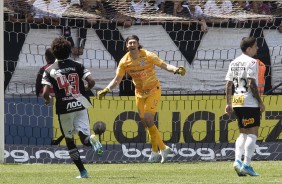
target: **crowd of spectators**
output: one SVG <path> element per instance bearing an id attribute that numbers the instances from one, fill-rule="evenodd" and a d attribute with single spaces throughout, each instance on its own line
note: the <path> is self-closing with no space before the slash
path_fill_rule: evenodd
<path id="1" fill-rule="evenodd" d="M 224 20 L 219 19 L 220 15 L 228 15 L 232 12 L 249 11 L 257 14 L 270 15 L 273 9 L 277 8 L 277 4 L 273 1 L 236 1 L 224 0 L 220 1 L 214 0 L 209 0 L 205 1 L 199 0 L 186 0 L 188 1 L 178 0 L 171 1 L 165 0 L 117 0 L 113 1 L 101 0 L 64 0 L 66 1 L 58 0 L 33 0 L 27 1 L 21 0 L 17 1 L 13 0 L 4 0 L 5 6 L 9 6 L 22 16 L 17 17 L 18 20 L 22 19 L 27 22 L 41 24 L 39 23 L 51 24 L 56 26 L 61 24 L 61 20 L 64 16 L 65 12 L 72 6 L 72 10 L 80 9 L 90 14 L 95 14 L 94 18 L 87 17 L 85 24 L 95 25 L 98 22 L 104 20 L 111 22 L 115 22 L 119 25 L 126 27 L 130 27 L 132 25 L 146 22 L 145 17 L 140 15 L 152 15 L 158 13 L 165 13 L 162 15 L 172 15 L 171 20 L 174 16 L 186 18 L 185 20 L 190 20 L 199 21 L 203 27 L 202 31 L 206 31 L 205 22 L 209 22 L 224 21 Z M 23 8 L 23 2 L 30 2 Z M 79 18 L 79 13 L 75 16 Z M 20 3 L 22 7 L 18 7 Z"/>
<path id="2" fill-rule="evenodd" d="M 174 17 L 181 17 L 189 23 L 193 22 L 199 25 L 199 30 L 203 32 L 208 32 L 208 26 L 206 25 L 226 22 L 230 21 L 230 18 L 220 18 L 220 15 L 230 15 L 234 12 L 243 11 L 249 11 L 257 14 L 270 15 L 273 9 L 277 8 L 277 4 L 272 1 L 238 1 L 222 0 L 224 1 L 210 0 L 205 1 L 199 0 L 189 0 L 185 1 L 179 0 L 170 1 L 166 0 L 117 0 L 113 1 L 101 0 L 44 0 L 32 0 L 28 1 L 20 0 L 4 0 L 4 6 L 15 11 L 9 18 L 10 21 L 26 22 L 34 26 L 48 25 L 55 26 L 60 26 L 62 31 L 62 35 L 66 37 L 72 44 L 73 48 L 73 54 L 78 56 L 83 54 L 83 49 L 87 32 L 87 28 L 92 27 L 98 22 L 106 21 L 111 23 L 115 23 L 126 28 L 136 24 L 145 24 L 149 22 L 141 15 L 164 13 L 161 15 L 170 15 L 174 20 Z M 84 18 L 82 14 L 75 14 L 78 16 L 65 18 L 65 13 L 70 10 L 80 12 L 82 11 L 96 16 Z M 77 35 L 78 40 L 73 41 L 71 33 L 71 28 L 78 28 Z M 25 4 L 24 2 L 29 2 Z"/>

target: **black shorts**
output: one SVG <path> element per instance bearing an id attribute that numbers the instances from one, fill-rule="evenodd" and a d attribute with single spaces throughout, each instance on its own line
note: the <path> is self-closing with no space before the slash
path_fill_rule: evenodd
<path id="1" fill-rule="evenodd" d="M 233 108 L 237 119 L 239 128 L 249 128 L 257 126 L 260 126 L 260 116 L 261 116 L 260 112 L 260 108 L 258 107 L 235 107 Z"/>

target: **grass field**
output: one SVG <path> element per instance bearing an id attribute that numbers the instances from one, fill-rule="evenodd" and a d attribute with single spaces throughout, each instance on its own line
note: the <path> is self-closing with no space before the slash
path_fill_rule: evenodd
<path id="1" fill-rule="evenodd" d="M 157 163 L 153 164 L 146 163 L 132 164 L 89 164 L 85 165 L 91 178 L 85 179 L 76 179 L 75 176 L 79 174 L 75 166 L 71 164 L 0 164 L 0 183 L 15 184 L 73 184 L 83 183 L 102 184 L 114 184 L 118 183 L 123 184 L 159 184 L 192 183 L 245 183 L 254 183 L 258 184 L 273 183 L 282 183 L 282 161 L 254 161 L 252 164 L 256 171 L 262 175 L 258 177 L 238 177 L 232 167 L 233 162 L 199 162 L 177 163 L 169 163 L 161 164 Z"/>

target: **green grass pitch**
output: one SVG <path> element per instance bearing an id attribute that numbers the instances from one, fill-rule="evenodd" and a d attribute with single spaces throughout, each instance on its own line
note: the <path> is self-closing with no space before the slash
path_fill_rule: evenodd
<path id="1" fill-rule="evenodd" d="M 163 164 L 157 163 L 151 164 L 147 163 L 113 164 L 86 164 L 85 166 L 88 171 L 90 177 L 87 179 L 77 179 L 75 178 L 79 173 L 74 164 L 0 164 L 0 183 L 15 184 L 77 184 L 81 183 L 102 184 L 156 184 L 197 183 L 224 183 L 253 183 L 257 184 L 274 183 L 282 183 L 282 161 L 252 161 L 253 168 L 262 175 L 258 177 L 238 177 L 232 167 L 233 161 L 225 162 L 219 161 L 217 162 L 196 162 L 174 163 L 167 163 Z"/>

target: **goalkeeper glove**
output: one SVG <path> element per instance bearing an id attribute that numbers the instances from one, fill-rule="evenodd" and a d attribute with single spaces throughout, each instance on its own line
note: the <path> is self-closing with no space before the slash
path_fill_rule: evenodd
<path id="1" fill-rule="evenodd" d="M 98 99 L 101 100 L 102 98 L 103 97 L 110 91 L 109 88 L 106 88 L 97 92 L 99 93 L 96 95 L 98 95 Z"/>
<path id="2" fill-rule="evenodd" d="M 173 73 L 176 74 L 180 74 L 178 75 L 184 76 L 186 72 L 186 69 L 182 66 L 178 67 L 177 70 Z"/>

